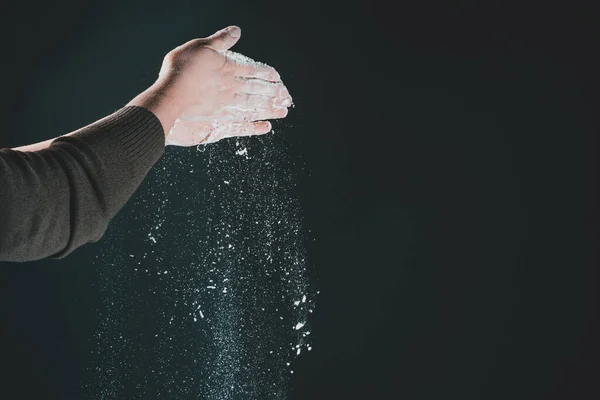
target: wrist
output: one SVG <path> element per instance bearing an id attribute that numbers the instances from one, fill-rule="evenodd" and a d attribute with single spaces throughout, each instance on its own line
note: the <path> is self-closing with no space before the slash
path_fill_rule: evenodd
<path id="1" fill-rule="evenodd" d="M 166 91 L 167 85 L 159 79 L 159 80 L 143 92 L 138 95 L 128 103 L 125 105 L 129 106 L 133 105 L 143 107 L 152 112 L 160 121 L 164 131 L 165 137 L 168 135 L 176 120 L 180 113 L 180 108 L 175 100 L 167 96 Z"/>

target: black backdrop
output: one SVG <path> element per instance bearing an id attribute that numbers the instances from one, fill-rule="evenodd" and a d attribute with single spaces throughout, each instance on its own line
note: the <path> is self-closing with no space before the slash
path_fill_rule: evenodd
<path id="1" fill-rule="evenodd" d="M 598 349 L 597 275 L 593 259 L 595 214 L 592 210 L 596 149 L 592 146 L 594 99 L 593 13 L 581 7 L 503 1 L 496 4 L 413 2 L 392 5 L 380 0 L 357 4 L 349 2 L 256 2 L 160 1 L 149 0 L 24 4 L 3 15 L 3 131 L 0 145 L 7 147 L 48 139 L 84 126 L 116 110 L 154 81 L 165 52 L 191 38 L 205 36 L 232 23 L 242 27 L 242 39 L 234 49 L 278 68 L 297 103 L 280 134 L 294 137 L 292 150 L 304 159 L 308 172 L 298 175 L 305 222 L 314 239 L 308 248 L 312 278 L 321 290 L 313 320 L 314 352 L 297 360 L 290 398 L 507 399 L 596 398 L 600 393 L 596 384 Z M 99 245 L 91 243 L 62 261 L 1 265 L 0 310 L 2 398 L 79 398 L 78 386 L 95 322 L 92 312 L 98 303 L 97 272 L 88 262 Z"/>

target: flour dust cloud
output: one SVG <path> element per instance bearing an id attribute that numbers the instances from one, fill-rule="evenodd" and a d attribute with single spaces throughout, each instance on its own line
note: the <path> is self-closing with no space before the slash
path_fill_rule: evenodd
<path id="1" fill-rule="evenodd" d="M 99 325 L 95 338 L 95 348 L 83 387 L 89 399 L 197 399 L 220 400 L 285 399 L 289 391 L 289 378 L 293 374 L 294 360 L 311 351 L 311 318 L 317 293 L 307 279 L 306 234 L 298 201 L 295 175 L 300 167 L 291 156 L 283 134 L 272 133 L 259 137 L 225 139 L 215 144 L 188 148 L 169 147 L 131 202 L 114 220 L 101 244 L 96 258 L 102 305 L 98 312 Z"/>

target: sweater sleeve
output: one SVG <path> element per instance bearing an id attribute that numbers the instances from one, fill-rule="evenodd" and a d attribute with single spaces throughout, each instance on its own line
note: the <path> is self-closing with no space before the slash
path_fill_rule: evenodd
<path id="1" fill-rule="evenodd" d="M 98 241 L 103 235 L 110 221 L 125 204 L 139 186 L 149 170 L 163 154 L 165 145 L 164 131 L 159 119 L 147 109 L 137 106 L 127 106 L 69 136 L 58 137 L 47 149 L 34 152 L 23 152 L 0 148 L 0 261 L 28 261 L 46 258 L 62 258 L 85 243 Z"/>

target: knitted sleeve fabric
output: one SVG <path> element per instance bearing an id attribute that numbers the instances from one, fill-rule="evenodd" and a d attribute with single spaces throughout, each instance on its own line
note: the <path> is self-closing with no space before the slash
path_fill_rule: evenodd
<path id="1" fill-rule="evenodd" d="M 128 106 L 78 131 L 73 135 L 56 138 L 47 149 L 34 152 L 23 152 L 0 148 L 0 261 L 14 261 L 21 262 L 47 258 L 62 258 L 83 244 L 98 241 L 103 235 L 110 221 L 125 204 L 139 186 L 151 167 L 155 164 L 164 152 L 165 142 L 164 130 L 158 118 L 147 109 L 137 106 Z"/>

